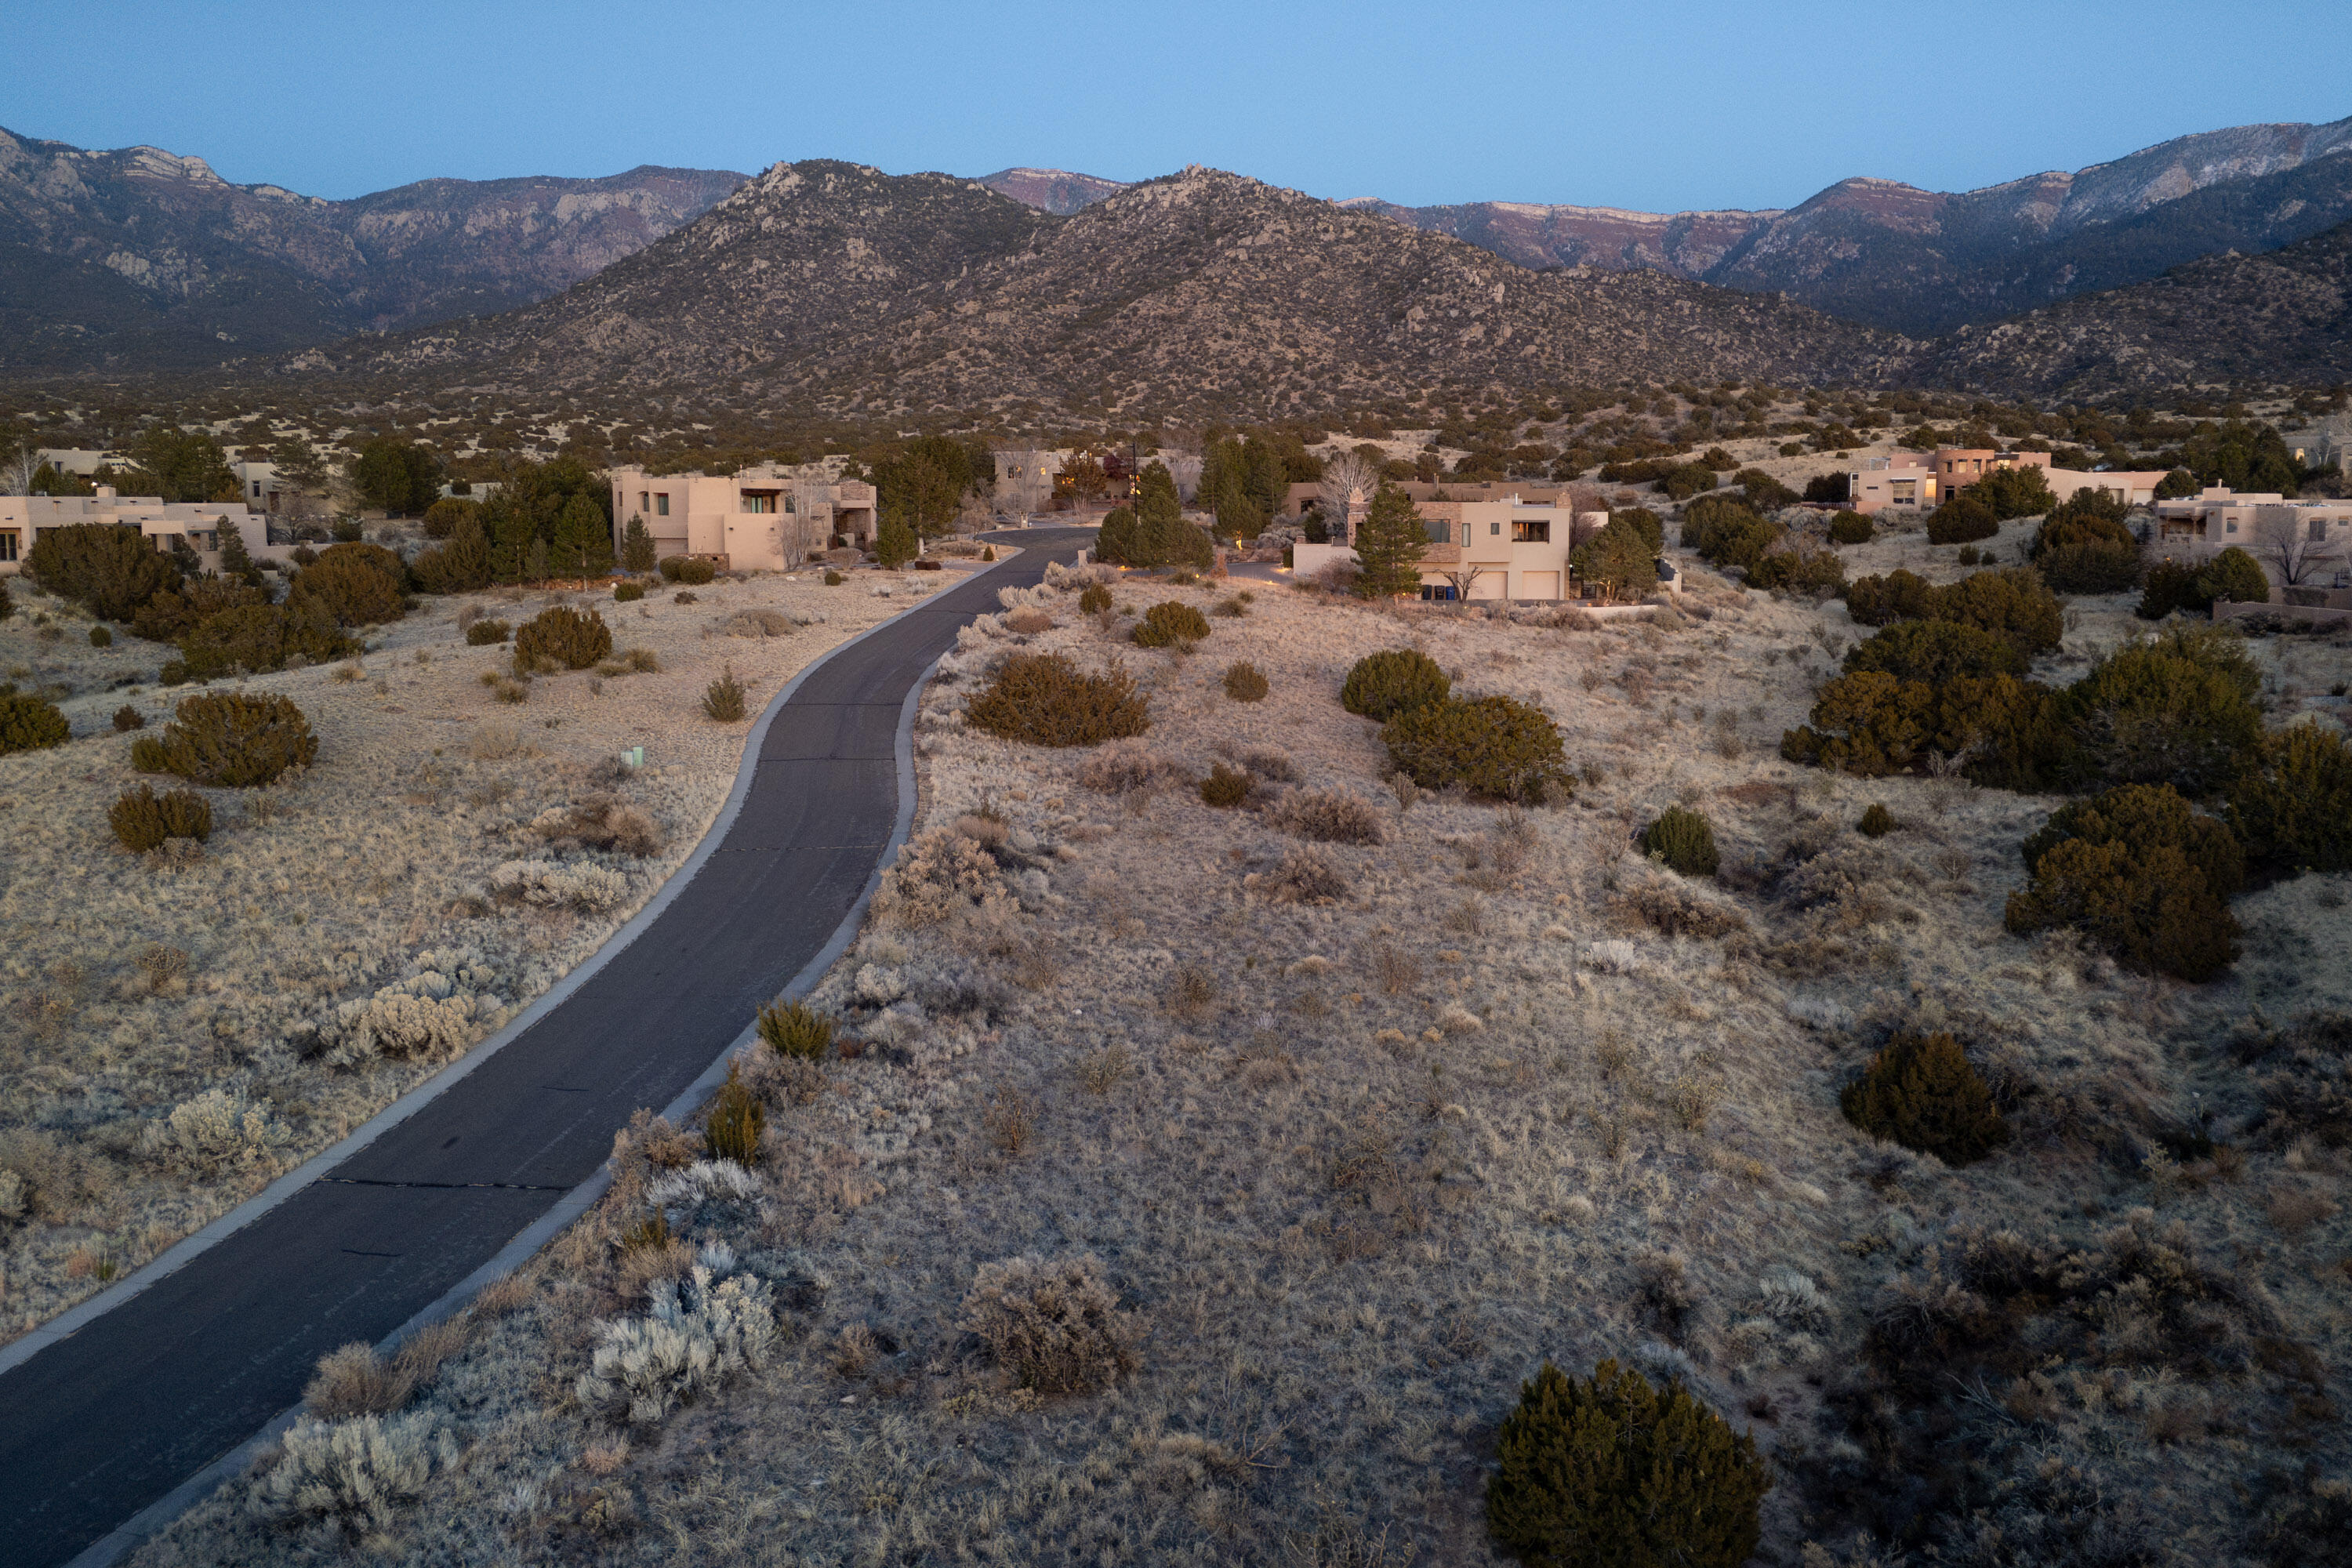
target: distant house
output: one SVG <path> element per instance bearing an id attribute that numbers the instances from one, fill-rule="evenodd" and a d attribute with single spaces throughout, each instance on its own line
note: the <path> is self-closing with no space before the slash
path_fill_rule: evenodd
<path id="1" fill-rule="evenodd" d="M 1570 563 L 1575 520 L 1569 507 L 1558 500 L 1533 500 L 1514 493 L 1497 499 L 1416 500 L 1429 542 L 1419 566 L 1424 600 L 1555 601 L 1576 595 Z M 1309 576 L 1334 563 L 1354 563 L 1352 543 L 1335 541 L 1322 544 L 1300 543 L 1292 549 L 1294 572 Z"/>
<path id="2" fill-rule="evenodd" d="M 1888 507 L 1934 508 L 1949 496 L 1997 470 L 2028 467 L 2040 468 L 2057 500 L 2063 502 L 2083 489 L 2099 489 L 2116 495 L 2127 506 L 2151 504 L 2156 486 L 2166 477 L 2163 471 L 2084 471 L 2053 468 L 2049 452 L 1945 448 L 1927 454 L 1906 451 L 1865 459 L 1849 473 L 1849 509 L 1869 515 Z"/>
<path id="3" fill-rule="evenodd" d="M 2285 602 L 2295 602 L 2294 589 L 2352 589 L 2352 500 L 2289 501 L 2278 493 L 2238 493 L 2226 487 L 2208 487 L 2196 497 L 2156 502 L 2157 529 L 2148 549 L 2156 557 L 2196 565 L 2231 547 L 2240 548 L 2262 563 L 2275 587 L 2289 590 Z"/>
<path id="4" fill-rule="evenodd" d="M 1516 481 L 1398 481 L 1392 486 L 1418 504 L 1434 500 L 1490 501 L 1514 497 L 1533 504 L 1550 504 L 1563 500 L 1570 487 Z M 1289 484 L 1279 517 L 1295 518 L 1317 507 L 1322 489 L 1316 481 Z"/>
<path id="5" fill-rule="evenodd" d="M 714 476 L 694 471 L 656 476 L 641 468 L 614 468 L 610 474 L 616 556 L 632 517 L 642 518 L 659 556 L 689 555 L 710 559 L 729 569 L 783 569 L 809 552 L 836 546 L 870 548 L 878 528 L 876 487 L 865 481 L 835 479 L 823 465 L 783 467 L 772 464 L 742 468 L 733 475 Z"/>
<path id="6" fill-rule="evenodd" d="M 217 570 L 222 532 L 234 529 L 256 560 L 283 557 L 288 550 L 268 545 L 266 516 L 242 510 L 235 503 L 166 503 L 159 498 L 119 497 L 111 486 L 100 485 L 92 497 L 0 496 L 0 576 L 20 573 L 24 558 L 40 535 L 59 527 L 90 524 L 109 524 L 137 529 L 161 551 L 184 546 L 195 552 L 206 570 Z"/>
<path id="7" fill-rule="evenodd" d="M 51 468 L 59 473 L 89 479 L 102 467 L 126 468 L 132 461 L 128 454 L 113 450 L 68 448 L 39 448 L 36 454 L 37 462 Z"/>

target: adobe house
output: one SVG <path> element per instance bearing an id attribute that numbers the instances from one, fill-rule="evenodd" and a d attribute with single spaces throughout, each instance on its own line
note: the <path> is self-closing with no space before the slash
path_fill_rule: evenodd
<path id="1" fill-rule="evenodd" d="M 1890 506 L 1931 510 L 1947 498 L 1996 470 L 2029 467 L 2042 469 L 2047 484 L 2061 503 L 2084 489 L 2100 489 L 2118 496 L 2126 506 L 2152 504 L 2155 488 L 2167 476 L 2161 471 L 2084 471 L 2053 468 L 2048 451 L 2000 451 L 1944 447 L 1928 454 L 1906 451 L 1864 459 L 1859 467 L 1849 470 L 1849 509 L 1868 515 Z"/>
<path id="2" fill-rule="evenodd" d="M 2207 487 L 2199 496 L 2156 502 L 2157 530 L 2147 547 L 2152 557 L 2197 566 L 2231 547 L 2242 549 L 2261 564 L 2273 584 L 2273 602 L 2352 609 L 2352 500 L 2291 501 L 2275 492 L 2238 493 L 2226 487 Z M 2285 583 L 2282 557 L 2292 563 L 2295 583 Z"/>
<path id="3" fill-rule="evenodd" d="M 836 546 L 870 548 L 878 529 L 877 491 L 867 481 L 834 479 L 822 464 L 790 467 L 764 464 L 723 476 L 707 475 L 698 470 L 655 476 L 641 467 L 611 470 L 615 558 L 621 552 L 630 517 L 641 517 L 660 557 L 689 555 L 711 559 L 726 569 L 786 569 L 809 552 Z"/>
<path id="4" fill-rule="evenodd" d="M 158 498 L 120 497 L 112 487 L 100 485 L 92 497 L 0 496 L 0 577 L 20 573 L 24 557 L 40 535 L 57 527 L 104 523 L 136 529 L 160 551 L 168 552 L 184 545 L 195 552 L 205 570 L 218 570 L 221 532 L 233 528 L 255 561 L 283 561 L 290 549 L 268 543 L 266 515 L 245 510 L 237 502 L 168 503 Z"/>
<path id="5" fill-rule="evenodd" d="M 1515 493 L 1498 499 L 1420 500 L 1415 504 L 1430 542 L 1419 563 L 1424 600 L 1556 601 L 1574 595 L 1569 559 L 1576 521 L 1568 505 L 1559 500 L 1531 500 Z M 1322 544 L 1300 543 L 1293 548 L 1293 572 L 1308 576 L 1333 563 L 1355 562 L 1351 542 L 1333 542 Z"/>

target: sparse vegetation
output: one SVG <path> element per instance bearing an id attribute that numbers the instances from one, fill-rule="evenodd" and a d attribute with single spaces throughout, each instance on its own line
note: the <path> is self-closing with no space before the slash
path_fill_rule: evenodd
<path id="1" fill-rule="evenodd" d="M 1149 706 L 1131 676 L 1115 663 L 1102 674 L 1086 674 L 1065 654 L 1014 654 L 1006 658 L 967 709 L 969 722 L 990 733 L 1035 745 L 1058 747 L 1095 745 L 1112 739 L 1141 735 L 1150 727 Z"/>

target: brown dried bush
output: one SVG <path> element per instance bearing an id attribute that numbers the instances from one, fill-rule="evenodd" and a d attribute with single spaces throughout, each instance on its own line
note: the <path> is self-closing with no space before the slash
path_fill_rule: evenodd
<path id="1" fill-rule="evenodd" d="M 431 1382 L 443 1363 L 467 1345 L 470 1327 L 461 1319 L 452 1318 L 426 1326 L 406 1340 L 388 1361 L 365 1342 L 351 1342 L 321 1357 L 302 1397 L 307 1413 L 322 1420 L 341 1420 L 356 1416 L 388 1414 L 404 1407 L 419 1388 Z"/>
<path id="2" fill-rule="evenodd" d="M 1345 871 L 1326 850 L 1315 846 L 1305 846 L 1286 851 L 1277 867 L 1270 872 L 1247 874 L 1244 879 L 1244 890 L 1277 904 L 1323 904 L 1338 902 L 1349 895 L 1351 884 Z"/>
<path id="3" fill-rule="evenodd" d="M 1118 1297 L 1104 1279 L 1100 1259 L 1088 1254 L 1049 1261 L 1032 1254 L 981 1266 L 963 1301 L 960 1327 L 979 1336 L 992 1361 L 1023 1386 L 1047 1396 L 1082 1395 L 1101 1390 L 1139 1367 L 1139 1322 L 1118 1307 Z"/>
<path id="4" fill-rule="evenodd" d="M 1175 760 L 1140 742 L 1129 739 L 1111 741 L 1086 759 L 1077 771 L 1077 781 L 1083 787 L 1107 794 L 1120 794 L 1153 788 L 1181 778 L 1184 771 Z"/>
<path id="5" fill-rule="evenodd" d="M 1385 842 L 1386 833 L 1381 811 L 1370 802 L 1350 793 L 1338 790 L 1295 790 L 1282 796 L 1267 814 L 1267 820 L 1282 830 L 1314 841 L 1376 847 Z"/>
<path id="6" fill-rule="evenodd" d="M 1027 636 L 1039 634 L 1052 629 L 1055 623 L 1050 613 L 1039 607 L 1024 605 L 1014 609 L 1004 615 L 1004 624 L 1008 629 L 1016 634 Z"/>

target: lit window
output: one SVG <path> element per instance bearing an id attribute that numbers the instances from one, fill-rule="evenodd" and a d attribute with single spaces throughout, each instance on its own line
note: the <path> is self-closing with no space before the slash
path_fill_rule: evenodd
<path id="1" fill-rule="evenodd" d="M 0 562 L 14 562 L 18 559 L 19 531 L 15 530 L 0 530 Z"/>

